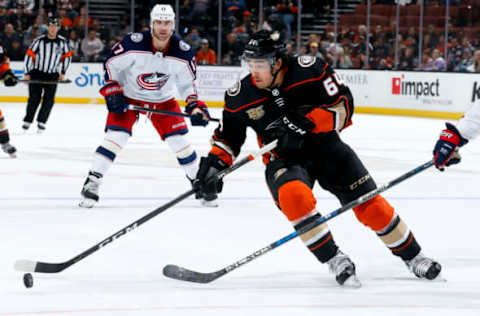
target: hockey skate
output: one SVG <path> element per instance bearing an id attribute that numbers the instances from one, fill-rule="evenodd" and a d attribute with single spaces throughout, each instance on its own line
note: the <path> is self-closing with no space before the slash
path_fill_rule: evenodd
<path id="1" fill-rule="evenodd" d="M 17 157 L 16 154 L 17 151 L 16 148 L 8 143 L 6 143 L 1 145 L 2 150 L 12 158 L 16 158 Z"/>
<path id="2" fill-rule="evenodd" d="M 24 120 L 22 127 L 23 132 L 26 133 L 28 130 L 31 124 L 32 123 L 26 122 Z"/>
<path id="3" fill-rule="evenodd" d="M 355 266 L 348 256 L 342 252 L 343 251 L 338 250 L 335 256 L 331 258 L 328 262 L 330 272 L 335 274 L 336 280 L 340 285 L 348 287 L 357 288 L 361 287 L 361 284 L 356 275 Z"/>
<path id="4" fill-rule="evenodd" d="M 46 127 L 45 123 L 42 123 L 38 122 L 37 129 L 37 134 L 41 134 L 45 132 L 46 128 Z"/>
<path id="5" fill-rule="evenodd" d="M 405 262 L 410 271 L 415 274 L 418 278 L 423 279 L 432 280 L 436 279 L 439 275 L 441 271 L 441 265 L 437 262 L 425 256 L 421 253 L 420 253 L 411 260 Z"/>
<path id="6" fill-rule="evenodd" d="M 91 208 L 98 202 L 99 198 L 98 191 L 99 193 L 99 188 L 101 181 L 102 175 L 98 173 L 90 171 L 88 176 L 84 183 L 81 193 L 82 199 L 79 204 L 80 207 L 87 208 Z"/>

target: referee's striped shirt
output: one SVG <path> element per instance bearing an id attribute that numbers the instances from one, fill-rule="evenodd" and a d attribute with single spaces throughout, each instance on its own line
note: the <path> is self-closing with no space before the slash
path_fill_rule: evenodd
<path id="1" fill-rule="evenodd" d="M 69 47 L 68 43 L 64 37 L 57 35 L 56 39 L 50 39 L 45 35 L 41 35 L 34 40 L 26 52 L 24 64 L 25 68 L 25 73 L 29 74 L 33 69 L 45 73 L 52 74 L 56 73 L 65 74 L 70 64 L 72 57 L 72 53 Z"/>

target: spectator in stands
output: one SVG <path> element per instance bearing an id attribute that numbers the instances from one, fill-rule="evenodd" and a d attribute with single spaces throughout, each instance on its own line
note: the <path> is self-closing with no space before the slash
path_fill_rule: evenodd
<path id="1" fill-rule="evenodd" d="M 41 35 L 41 34 L 38 27 L 34 26 L 35 27 L 32 27 L 30 32 L 26 32 L 23 41 L 23 46 L 25 47 L 29 47 L 35 38 Z"/>
<path id="2" fill-rule="evenodd" d="M 2 29 L 3 30 L 5 26 L 8 22 L 8 18 L 7 11 L 6 7 L 0 7 L 0 29 Z"/>
<path id="3" fill-rule="evenodd" d="M 249 34 L 247 35 L 252 35 L 255 31 L 256 33 L 256 26 L 254 22 L 252 20 L 252 15 L 250 11 L 244 11 L 242 17 L 242 21 L 240 25 L 240 26 L 244 28 L 245 33 Z"/>
<path id="4" fill-rule="evenodd" d="M 319 49 L 319 45 L 317 42 L 313 42 L 309 44 L 309 55 L 314 57 L 319 58 L 325 59 L 327 57 L 321 53 Z"/>
<path id="5" fill-rule="evenodd" d="M 75 18 L 73 22 L 73 27 L 77 29 L 78 32 L 79 30 L 79 34 L 82 34 L 87 22 L 87 13 L 86 8 L 85 6 L 81 6 L 80 11 L 80 15 Z M 92 20 L 90 16 L 88 18 L 88 28 L 91 28 L 92 26 Z"/>
<path id="6" fill-rule="evenodd" d="M 197 28 L 192 28 L 189 33 L 185 36 L 185 41 L 192 47 L 192 51 L 195 53 L 200 49 L 201 45 L 201 39 Z"/>
<path id="7" fill-rule="evenodd" d="M 438 49 L 434 49 L 432 53 L 432 57 L 428 59 L 426 64 L 424 65 L 423 69 L 427 71 L 444 71 L 445 69 L 446 63 L 442 56 L 441 57 L 441 53 Z"/>
<path id="8" fill-rule="evenodd" d="M 25 14 L 30 15 L 32 15 L 35 8 L 35 0 L 17 0 L 16 2 L 17 6 L 21 5 L 23 9 Z"/>
<path id="9" fill-rule="evenodd" d="M 244 0 L 229 0 L 225 1 L 225 11 L 227 16 L 232 16 L 239 17 L 243 12 L 247 10 L 246 4 Z"/>
<path id="10" fill-rule="evenodd" d="M 11 44 L 11 49 L 7 51 L 7 55 L 11 61 L 23 61 L 25 56 L 26 50 L 23 46 L 19 38 L 14 38 Z"/>
<path id="11" fill-rule="evenodd" d="M 435 27 L 433 24 L 429 24 L 427 27 L 427 29 L 424 35 L 428 35 L 430 36 L 430 40 L 432 47 L 435 47 L 440 44 L 439 43 L 440 39 L 439 38 L 439 33 L 438 35 L 435 31 Z"/>
<path id="12" fill-rule="evenodd" d="M 11 15 L 10 16 L 9 18 L 10 22 L 14 27 L 17 32 L 24 32 L 32 23 L 33 19 L 31 15 L 26 15 L 22 5 L 18 5 L 15 13 Z"/>
<path id="13" fill-rule="evenodd" d="M 209 43 L 208 39 L 202 39 L 201 42 L 201 49 L 197 52 L 196 57 L 196 61 L 198 65 L 214 65 L 216 62 L 216 55 L 214 51 L 210 48 L 209 47 Z"/>
<path id="14" fill-rule="evenodd" d="M 473 65 L 472 51 L 470 48 L 468 48 L 464 50 L 463 54 L 463 58 L 460 62 L 454 69 L 455 72 L 468 72 L 468 68 L 472 66 L 470 65 Z"/>
<path id="15" fill-rule="evenodd" d="M 210 5 L 210 0 L 193 0 L 193 8 L 190 14 L 190 17 L 192 25 L 194 25 L 198 27 L 205 27 L 205 21 L 208 20 L 209 16 L 208 12 Z"/>
<path id="16" fill-rule="evenodd" d="M 292 26 L 291 26 L 295 19 L 296 13 L 297 15 L 298 8 L 295 3 L 291 0 L 283 0 L 278 4 L 277 5 L 277 11 L 281 16 L 283 22 L 286 28 L 286 39 L 289 40 L 292 38 Z"/>
<path id="17" fill-rule="evenodd" d="M 345 55 L 344 49 L 340 46 L 336 46 L 336 51 L 337 57 L 336 55 L 337 60 L 336 64 L 336 68 L 345 69 L 349 69 L 353 67 L 352 61 L 348 55 Z"/>
<path id="18" fill-rule="evenodd" d="M 39 34 L 37 36 L 44 34 L 47 32 L 47 28 L 46 24 L 42 23 L 42 16 L 39 15 L 35 17 L 35 19 L 33 25 L 32 25 L 27 29 L 26 34 L 27 37 L 32 37 L 30 38 L 35 39 L 32 34 L 32 30 L 35 28 L 38 29 Z"/>
<path id="19" fill-rule="evenodd" d="M 480 50 L 476 50 L 474 53 L 472 63 L 467 69 L 468 72 L 472 72 L 479 73 L 480 71 Z"/>
<path id="20" fill-rule="evenodd" d="M 386 42 L 384 34 L 377 34 L 376 40 L 373 47 L 372 56 L 372 67 L 375 69 L 381 69 L 383 70 L 392 68 L 391 62 L 392 62 L 390 58 L 392 49 L 390 45 Z"/>
<path id="21" fill-rule="evenodd" d="M 84 61 L 89 62 L 94 62 L 101 61 L 103 57 L 99 55 L 103 50 L 104 46 L 103 42 L 97 37 L 97 33 L 94 29 L 90 29 L 88 33 L 88 37 L 84 38 L 81 43 L 81 49 L 83 56 Z"/>
<path id="22" fill-rule="evenodd" d="M 60 23 L 61 28 L 68 31 L 69 29 L 73 27 L 73 23 L 71 19 L 67 16 L 67 11 L 64 9 L 62 8 L 58 10 L 58 19 Z"/>
<path id="23" fill-rule="evenodd" d="M 414 49 L 411 47 L 407 47 L 405 48 L 400 57 L 398 70 L 415 70 L 417 66 L 417 61 L 414 55 Z"/>
<path id="24" fill-rule="evenodd" d="M 233 65 L 240 65 L 240 57 L 243 52 L 244 47 L 243 43 L 237 40 L 237 35 L 233 32 L 229 32 L 226 37 L 226 42 L 222 46 L 222 64 Z"/>
<path id="25" fill-rule="evenodd" d="M 11 47 L 13 40 L 14 40 L 19 38 L 14 29 L 14 27 L 11 23 L 7 23 L 4 28 L 4 32 L 1 36 L 0 38 L 3 46 L 7 51 L 11 50 L 12 46 Z"/>
<path id="26" fill-rule="evenodd" d="M 72 53 L 72 61 L 75 62 L 79 62 L 81 59 L 81 51 L 80 47 L 81 45 L 81 41 L 75 29 L 71 29 L 69 34 L 68 43 L 69 46 Z"/>

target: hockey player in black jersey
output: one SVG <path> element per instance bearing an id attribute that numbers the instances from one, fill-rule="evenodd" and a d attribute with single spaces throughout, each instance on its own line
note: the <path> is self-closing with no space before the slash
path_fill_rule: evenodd
<path id="1" fill-rule="evenodd" d="M 275 150 L 264 156 L 266 182 L 277 205 L 297 230 L 320 217 L 312 190 L 315 182 L 336 196 L 343 205 L 375 189 L 376 184 L 353 150 L 340 139 L 339 133 L 350 125 L 354 109 L 352 93 L 342 80 L 324 60 L 309 56 L 288 57 L 280 33 L 262 30 L 252 36 L 245 48 L 243 59 L 248 65 L 250 73 L 226 92 L 222 123 L 214 132 L 212 148 L 208 156 L 202 158 L 197 176 L 197 189 L 205 194 L 219 193 L 224 183 L 206 181 L 210 175 L 229 166 L 238 155 L 245 140 L 247 126 L 256 132 L 260 147 L 278 138 L 278 144 Z M 378 196 L 354 208 L 357 219 L 374 231 L 395 256 L 400 257 L 417 277 L 431 280 L 437 278 L 441 270 L 440 264 L 422 254 L 420 246 L 406 224 L 382 196 Z M 327 263 L 340 285 L 359 286 L 354 263 L 337 246 L 327 225 L 325 223 L 300 236 L 313 255 L 322 263 Z"/>

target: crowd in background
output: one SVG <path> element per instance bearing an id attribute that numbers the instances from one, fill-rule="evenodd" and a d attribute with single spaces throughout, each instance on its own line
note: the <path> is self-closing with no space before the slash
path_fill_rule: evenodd
<path id="1" fill-rule="evenodd" d="M 263 16 L 260 20 L 257 0 L 236 0 L 222 1 L 223 5 L 221 56 L 217 57 L 218 11 L 218 1 L 210 0 L 184 0 L 180 3 L 178 32 L 191 46 L 195 53 L 198 64 L 239 65 L 243 48 L 252 33 L 260 28 L 281 29 L 290 53 L 311 55 L 326 59 L 337 68 L 367 68 L 367 27 L 361 23 L 342 23 L 341 16 L 335 43 L 334 25 L 327 24 L 325 29 L 302 39 L 297 35 L 296 24 L 298 9 L 296 0 L 265 0 Z M 67 38 L 73 54 L 73 62 L 101 62 L 109 52 L 112 46 L 131 30 L 130 17 L 125 15 L 116 28 L 105 27 L 95 18 L 87 17 L 85 5 L 79 0 L 44 0 L 39 6 L 39 0 L 0 0 L 0 40 L 11 61 L 22 61 L 27 48 L 35 38 L 45 32 L 47 17 L 53 14 L 58 17 L 61 27 L 59 34 Z M 450 21 L 452 31 L 448 34 L 447 58 L 445 58 L 445 30 L 438 25 L 424 23 L 422 42 L 422 57 L 418 58 L 419 25 L 400 28 L 398 39 L 398 65 L 395 67 L 396 28 L 395 21 L 390 18 L 389 23 L 376 24 L 371 22 L 368 50 L 368 69 L 386 70 L 391 69 L 410 70 L 473 72 L 480 72 L 480 34 L 462 32 L 466 20 L 461 17 Z M 135 14 L 135 31 L 147 30 L 149 26 L 149 10 L 157 1 L 139 2 Z M 333 0 L 324 0 L 320 6 L 313 0 L 303 0 L 302 12 L 316 15 L 331 14 L 333 7 Z M 372 0 L 373 7 L 381 5 L 392 5 L 393 0 Z M 440 6 L 439 2 L 426 0 L 425 6 Z M 466 1 L 449 0 L 452 7 Z M 480 8 L 473 8 L 480 18 Z M 170 1 L 158 1 L 166 4 Z"/>

